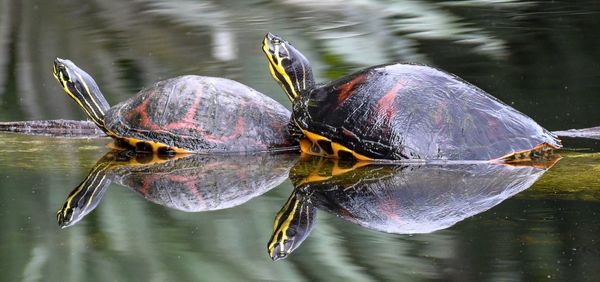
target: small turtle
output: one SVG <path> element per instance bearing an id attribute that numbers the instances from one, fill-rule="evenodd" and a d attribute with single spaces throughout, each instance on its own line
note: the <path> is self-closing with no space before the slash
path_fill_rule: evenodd
<path id="1" fill-rule="evenodd" d="M 317 209 L 325 210 L 343 219 L 369 229 L 388 233 L 403 234 L 428 233 L 447 228 L 467 218 L 485 211 L 529 187 L 551 167 L 558 161 L 558 157 L 549 158 L 546 162 L 522 163 L 515 165 L 486 163 L 418 164 L 379 164 L 367 161 L 349 162 L 342 160 L 303 157 L 290 171 L 290 178 L 294 186 L 294 190 L 282 209 L 277 213 L 274 223 L 273 234 L 268 244 L 268 254 L 274 260 L 285 258 L 297 248 L 308 237 L 316 221 Z"/>
<path id="2" fill-rule="evenodd" d="M 309 154 L 340 158 L 353 158 L 362 160 L 386 159 L 498 160 L 512 162 L 523 160 L 538 159 L 561 147 L 561 141 L 530 118 L 474 86 L 455 76 L 428 66 L 409 64 L 393 64 L 370 67 L 323 85 L 316 85 L 310 64 L 304 55 L 281 37 L 268 33 L 264 39 L 262 49 L 268 60 L 271 75 L 281 86 L 293 104 L 290 130 L 295 138 L 300 140 L 301 150 Z"/>
<path id="3" fill-rule="evenodd" d="M 158 82 L 151 87 L 142 90 L 135 96 L 111 108 L 93 78 L 69 60 L 57 58 L 54 62 L 54 75 L 64 90 L 84 111 L 91 120 L 108 135 L 116 140 L 117 147 L 134 149 L 138 152 L 179 153 L 201 153 L 263 151 L 289 148 L 293 143 L 290 138 L 286 126 L 289 121 L 290 113 L 287 109 L 272 99 L 247 86 L 230 79 L 189 75 L 173 78 Z"/>
<path id="4" fill-rule="evenodd" d="M 268 152 L 239 155 L 228 154 L 210 155 L 192 154 L 175 156 L 167 158 L 154 154 L 133 154 L 129 151 L 111 151 L 99 160 L 82 183 L 77 186 L 68 196 L 62 207 L 57 213 L 58 224 L 62 227 L 67 227 L 76 223 L 97 207 L 108 187 L 113 182 L 130 188 L 149 201 L 169 208 L 187 212 L 196 212 L 225 209 L 240 205 L 270 190 L 286 180 L 289 170 L 297 160 L 296 154 L 272 153 Z"/>

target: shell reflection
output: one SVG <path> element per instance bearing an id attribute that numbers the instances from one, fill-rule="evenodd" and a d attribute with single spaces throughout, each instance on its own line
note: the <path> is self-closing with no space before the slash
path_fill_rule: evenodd
<path id="1" fill-rule="evenodd" d="M 488 210 L 508 198 L 528 188 L 559 160 L 558 156 L 544 163 L 533 163 L 518 166 L 488 163 L 407 164 L 376 164 L 365 162 L 344 163 L 340 161 L 305 156 L 289 172 L 295 189 L 275 219 L 273 234 L 268 244 L 269 255 L 274 260 L 285 258 L 297 248 L 307 238 L 314 226 L 317 210 L 324 210 L 341 218 L 369 229 L 390 233 L 403 234 L 428 233 L 447 228 L 469 217 Z"/>
<path id="2" fill-rule="evenodd" d="M 110 152 L 99 160 L 84 181 L 69 194 L 63 206 L 57 213 L 58 224 L 62 227 L 67 227 L 76 223 L 96 208 L 108 186 L 113 182 L 128 187 L 149 201 L 170 208 L 188 212 L 197 212 L 230 208 L 244 203 L 272 189 L 287 179 L 288 172 L 298 157 L 293 154 L 259 153 L 240 155 L 188 155 L 163 158 L 153 155 L 137 155 L 126 152 Z"/>

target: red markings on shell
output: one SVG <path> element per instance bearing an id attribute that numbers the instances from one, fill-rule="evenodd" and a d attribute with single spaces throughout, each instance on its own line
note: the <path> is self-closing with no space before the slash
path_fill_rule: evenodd
<path id="1" fill-rule="evenodd" d="M 217 136 L 209 133 L 203 128 L 202 128 L 196 115 L 202 99 L 203 93 L 203 87 L 199 87 L 195 90 L 193 102 L 188 108 L 184 116 L 178 121 L 172 122 L 162 126 L 158 124 L 153 120 L 148 108 L 149 104 L 157 99 L 158 92 L 149 93 L 142 102 L 126 114 L 127 121 L 135 122 L 135 121 L 139 122 L 139 128 L 150 131 L 161 132 L 171 131 L 179 129 L 185 129 L 197 133 L 204 139 L 213 143 L 225 143 L 240 137 L 244 134 L 245 126 L 244 116 L 238 116 L 234 129 L 234 130 L 231 134 L 224 136 Z M 240 101 L 242 108 L 245 103 Z M 171 106 L 167 105 L 167 110 Z"/>
<path id="2" fill-rule="evenodd" d="M 400 223 L 402 222 L 402 218 L 401 217 L 398 213 L 401 209 L 398 205 L 397 201 L 394 199 L 385 199 L 385 200 L 381 202 L 380 206 L 381 212 L 387 216 L 386 220 L 390 222 Z"/>
<path id="3" fill-rule="evenodd" d="M 337 107 L 338 107 L 349 97 L 356 86 L 366 81 L 367 76 L 364 74 L 362 74 L 357 76 L 350 81 L 344 84 L 340 87 L 339 92 L 337 103 Z"/>
<path id="4" fill-rule="evenodd" d="M 348 130 L 346 129 L 344 129 L 340 132 L 344 135 L 348 137 L 356 139 L 358 137 L 355 134 Z"/>
<path id="5" fill-rule="evenodd" d="M 139 126 L 145 128 L 149 130 L 158 130 L 161 128 L 153 122 L 150 118 L 147 111 L 148 103 L 152 100 L 147 97 L 140 104 L 128 112 L 126 116 L 127 120 L 132 121 L 137 117 L 138 118 Z"/>
<path id="6" fill-rule="evenodd" d="M 175 183 L 180 183 L 188 189 L 188 190 L 193 196 L 199 206 L 207 207 L 208 205 L 205 201 L 203 196 L 202 195 L 198 190 L 199 189 L 197 186 L 196 178 L 192 177 L 173 175 L 171 175 L 167 177 L 171 181 Z"/>
<path id="7" fill-rule="evenodd" d="M 195 128 L 197 125 L 195 121 L 196 114 L 203 92 L 201 87 L 198 87 L 198 91 L 197 91 L 191 106 L 190 107 L 182 120 L 177 122 L 173 122 L 165 126 L 165 128 L 170 129 L 193 128 Z"/>
<path id="8" fill-rule="evenodd" d="M 393 120 L 396 113 L 396 110 L 394 106 L 394 100 L 399 91 L 406 82 L 403 80 L 399 80 L 383 97 L 378 100 L 377 105 L 377 112 L 380 116 L 384 117 L 389 121 Z"/>

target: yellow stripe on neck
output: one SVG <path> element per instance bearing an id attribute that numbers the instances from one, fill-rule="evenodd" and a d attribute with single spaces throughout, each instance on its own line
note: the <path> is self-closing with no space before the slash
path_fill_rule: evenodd
<path id="1" fill-rule="evenodd" d="M 91 118 L 94 123 L 103 129 L 104 129 L 103 118 L 99 117 L 95 112 L 93 107 L 84 99 L 83 100 L 75 95 L 71 91 L 67 85 L 67 81 L 64 76 L 63 72 L 59 72 L 60 78 L 57 78 L 61 84 L 64 90 L 80 107 L 86 114 L 90 118 Z M 88 92 L 85 94 L 94 102 L 97 106 L 97 104 L 89 93 L 89 89 L 88 89 L 86 84 L 84 82 L 84 86 Z M 80 75 L 77 73 L 76 74 L 82 82 L 83 80 Z M 97 107 L 100 111 L 103 115 L 101 108 Z M 84 106 L 83 101 L 88 106 L 88 107 Z M 94 112 L 89 112 L 88 108 L 93 111 Z M 70 78 L 70 73 L 69 76 Z"/>
<path id="2" fill-rule="evenodd" d="M 283 66 L 283 60 L 289 60 L 289 58 L 284 58 L 279 56 L 279 49 L 283 45 L 275 45 L 274 47 L 275 49 L 274 54 L 269 51 L 269 44 L 267 39 L 265 38 L 263 45 L 263 51 L 266 55 L 269 63 L 270 72 L 273 78 L 281 84 L 286 84 L 289 88 L 290 93 L 284 88 L 284 90 L 289 97 L 292 102 L 299 96 L 295 89 L 299 89 L 299 83 L 297 80 L 298 87 L 294 87 L 294 84 L 289 74 L 285 70 Z M 277 74 L 283 77 L 284 81 L 282 81 L 278 78 Z"/>
<path id="3" fill-rule="evenodd" d="M 104 115 L 104 113 L 102 109 L 98 103 L 94 98 L 94 97 L 91 93 L 87 84 L 83 78 L 79 73 L 76 73 L 83 85 L 85 89 L 87 97 L 94 103 L 93 107 L 86 99 L 85 101 L 86 103 L 91 109 L 94 113 L 95 118 L 99 119 L 97 120 L 102 120 Z M 100 115 L 99 116 L 97 112 L 96 114 L 96 109 L 98 111 Z"/>

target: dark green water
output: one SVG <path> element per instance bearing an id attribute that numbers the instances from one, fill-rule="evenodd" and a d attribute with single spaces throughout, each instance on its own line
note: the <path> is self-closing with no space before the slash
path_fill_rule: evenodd
<path id="1" fill-rule="evenodd" d="M 268 73 L 266 60 L 260 50 L 261 39 L 268 30 L 290 39 L 312 62 L 317 79 L 324 81 L 367 66 L 396 61 L 423 62 L 459 75 L 527 114 L 550 130 L 600 126 L 600 32 L 600 2 L 594 1 L 442 1 L 214 1 L 32 1 L 0 0 L 0 121 L 61 118 L 84 119 L 83 114 L 52 79 L 51 64 L 54 57 L 70 58 L 92 74 L 113 105 L 155 81 L 185 73 L 226 77 L 245 83 L 289 106 L 287 99 Z M 62 206 L 69 192 L 83 180 L 96 161 L 107 152 L 108 139 L 68 139 L 0 134 L 0 279 L 7 281 L 170 281 L 323 280 L 374 281 L 378 280 L 505 281 L 533 281 L 548 280 L 597 281 L 600 276 L 600 145 L 594 140 L 565 140 L 569 151 L 531 187 L 482 212 L 431 233 L 410 235 L 390 234 L 367 229 L 320 209 L 314 229 L 301 246 L 285 260 L 272 262 L 266 250 L 275 217 L 294 189 L 291 179 L 242 204 L 222 210 L 190 213 L 168 208 L 146 200 L 130 188 L 111 184 L 97 208 L 75 225 L 61 230 L 56 221 L 56 211 Z M 405 206 L 434 206 L 464 194 L 456 193 L 440 198 L 419 197 Z M 472 199 L 464 205 L 481 203 Z"/>

